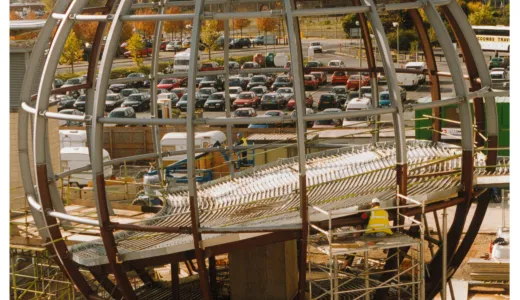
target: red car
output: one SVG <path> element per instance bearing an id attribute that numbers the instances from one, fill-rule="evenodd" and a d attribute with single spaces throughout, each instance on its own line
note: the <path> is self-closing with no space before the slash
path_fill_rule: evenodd
<path id="1" fill-rule="evenodd" d="M 314 100 L 311 94 L 310 93 L 306 93 L 305 98 L 306 107 L 311 108 L 313 108 L 312 107 Z M 295 109 L 296 105 L 296 101 L 295 101 L 294 97 L 292 97 L 287 104 L 287 109 L 291 110 Z"/>
<path id="2" fill-rule="evenodd" d="M 181 81 L 175 78 L 164 78 L 166 79 L 162 79 L 157 86 L 158 89 L 166 89 L 170 91 L 171 90 L 174 88 L 176 88 L 180 87 Z"/>
<path id="3" fill-rule="evenodd" d="M 359 88 L 359 75 L 354 75 L 350 76 L 347 82 L 347 89 L 352 90 L 360 89 Z M 362 76 L 361 85 L 362 86 L 366 86 L 370 85 L 370 78 L 366 76 Z"/>
<path id="4" fill-rule="evenodd" d="M 152 49 L 151 47 L 147 47 L 147 48 L 142 49 L 137 52 L 137 57 L 141 57 L 148 56 L 152 55 Z M 125 53 L 124 51 L 124 58 L 130 58 L 132 56 L 130 51 L 126 51 Z"/>
<path id="5" fill-rule="evenodd" d="M 253 92 L 241 92 L 237 97 L 237 99 L 233 102 L 232 106 L 234 109 L 242 107 L 258 107 L 260 104 L 260 98 Z"/>
<path id="6" fill-rule="evenodd" d="M 345 71 L 335 71 L 332 76 L 331 82 L 332 80 L 332 85 L 342 84 L 346 85 L 349 78 L 349 77 Z"/>
<path id="7" fill-rule="evenodd" d="M 306 88 L 310 88 L 314 90 L 318 89 L 319 83 L 317 79 L 314 76 L 310 75 L 304 75 L 304 87 Z"/>
<path id="8" fill-rule="evenodd" d="M 162 43 L 161 41 L 160 47 L 160 51 L 166 51 L 166 45 L 170 42 L 168 41 L 163 41 Z"/>
<path id="9" fill-rule="evenodd" d="M 174 88 L 170 91 L 174 93 L 179 97 L 177 98 L 179 98 L 183 97 L 181 96 L 183 95 L 187 92 L 187 88 L 177 87 L 178 88 Z"/>
<path id="10" fill-rule="evenodd" d="M 327 82 L 327 76 L 325 72 L 311 72 L 310 75 L 314 76 L 318 81 L 319 84 L 326 84 Z"/>
<path id="11" fill-rule="evenodd" d="M 223 70 L 224 68 L 223 66 L 219 66 L 219 64 L 215 62 L 205 62 L 207 63 L 203 63 L 200 69 L 200 71 L 208 71 L 219 70 Z"/>

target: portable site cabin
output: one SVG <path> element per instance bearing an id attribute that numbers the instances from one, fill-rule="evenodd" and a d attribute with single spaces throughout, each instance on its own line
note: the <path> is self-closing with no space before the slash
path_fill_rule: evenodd
<path id="1" fill-rule="evenodd" d="M 187 149 L 187 132 L 172 132 L 164 135 L 161 141 L 161 145 L 163 152 L 172 151 L 178 151 Z M 221 144 L 226 141 L 226 136 L 223 132 L 219 131 L 210 131 L 206 132 L 199 132 L 195 134 L 195 148 L 205 148 L 212 147 L 217 141 Z M 163 158 L 164 163 L 172 163 L 186 158 L 185 154 L 180 155 L 176 155 L 170 156 Z"/>
<path id="2" fill-rule="evenodd" d="M 176 72 L 187 72 L 189 69 L 189 64 L 191 56 L 190 49 L 185 50 L 185 51 L 178 53 L 174 56 L 174 64 L 173 71 Z M 200 58 L 199 56 L 197 63 L 197 70 L 200 69 Z"/>
<path id="3" fill-rule="evenodd" d="M 87 146 L 87 135 L 85 130 L 59 130 L 60 145 L 60 149 L 62 149 L 66 147 L 83 147 Z"/>
<path id="4" fill-rule="evenodd" d="M 90 164 L 89 153 L 88 147 L 65 147 L 60 150 L 60 155 L 61 165 L 62 171 L 67 171 L 85 166 Z M 92 182 L 92 174 L 91 170 L 87 170 L 82 172 L 76 173 L 69 177 L 65 178 L 70 184 L 75 183 L 81 186 L 86 186 L 90 180 Z M 104 166 L 104 172 L 105 178 L 110 178 L 113 174 L 113 166 Z M 108 151 L 103 149 L 103 161 L 109 161 L 110 157 Z"/>

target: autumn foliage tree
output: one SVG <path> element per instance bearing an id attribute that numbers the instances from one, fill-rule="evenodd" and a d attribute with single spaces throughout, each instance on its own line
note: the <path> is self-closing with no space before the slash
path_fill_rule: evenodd
<path id="1" fill-rule="evenodd" d="M 79 22 L 74 25 L 73 29 L 79 39 L 85 42 L 93 42 L 95 34 L 97 29 L 98 23 L 96 22 Z"/>
<path id="2" fill-rule="evenodd" d="M 21 19 L 19 15 L 14 11 L 11 11 L 9 16 L 10 20 L 19 20 Z"/>
<path id="3" fill-rule="evenodd" d="M 264 32 L 264 41 L 267 34 L 267 32 L 274 32 L 278 25 L 278 19 L 272 18 L 257 18 L 256 21 L 257 29 Z"/>
<path id="4" fill-rule="evenodd" d="M 247 19 L 234 19 L 233 22 L 233 27 L 240 30 L 240 34 L 242 37 L 243 33 L 243 29 L 247 27 L 251 24 L 251 20 Z"/>
<path id="5" fill-rule="evenodd" d="M 146 38 L 153 36 L 155 31 L 155 22 L 151 21 L 139 21 L 134 24 L 136 29 L 141 32 L 142 36 Z M 138 15 L 151 15 L 155 13 L 154 10 L 150 9 L 141 9 L 136 11 L 137 16 Z"/>
<path id="6" fill-rule="evenodd" d="M 220 36 L 220 30 L 219 30 L 221 21 L 216 20 L 206 20 L 203 27 L 202 26 L 201 36 L 202 42 L 206 44 L 207 46 L 208 53 L 208 57 L 211 61 L 211 50 L 215 50 L 217 48 L 217 44 L 216 42 L 217 40 Z"/>
<path id="7" fill-rule="evenodd" d="M 83 52 L 81 48 L 82 43 L 77 37 L 74 31 L 71 31 L 64 46 L 59 62 L 62 64 L 67 64 L 71 65 L 71 72 L 74 73 L 74 63 L 82 58 Z"/>
<path id="8" fill-rule="evenodd" d="M 128 41 L 127 50 L 130 51 L 130 52 L 132 59 L 136 64 L 139 67 L 143 65 L 143 59 L 140 54 L 140 51 L 145 48 L 145 44 L 142 38 L 139 34 L 135 33 L 134 33 Z"/>
<path id="9" fill-rule="evenodd" d="M 183 20 L 177 20 L 175 21 L 165 21 L 163 27 L 164 32 L 169 33 L 172 35 L 172 40 L 173 38 L 173 34 L 179 32 L 180 32 L 180 37 L 182 41 L 183 31 L 187 23 Z M 167 9 L 166 13 L 169 14 L 179 14 L 182 12 L 180 8 L 175 6 Z"/>

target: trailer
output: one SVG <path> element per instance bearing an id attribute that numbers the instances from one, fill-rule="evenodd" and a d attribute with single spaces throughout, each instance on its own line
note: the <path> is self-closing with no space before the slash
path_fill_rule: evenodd
<path id="1" fill-rule="evenodd" d="M 90 164 L 89 150 L 88 147 L 65 147 L 60 150 L 60 155 L 61 167 L 62 171 L 67 171 L 78 168 L 86 166 Z M 89 170 L 74 174 L 70 176 L 65 178 L 65 179 L 69 185 L 78 186 L 83 187 L 88 185 L 92 180 L 92 172 L 89 168 Z M 105 179 L 111 178 L 113 175 L 113 165 L 104 166 L 104 173 Z M 110 157 L 109 153 L 103 148 L 103 161 L 109 161 Z"/>

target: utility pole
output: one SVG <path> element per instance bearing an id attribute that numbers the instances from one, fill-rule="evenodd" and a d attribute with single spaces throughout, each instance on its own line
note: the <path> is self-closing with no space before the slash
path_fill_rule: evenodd
<path id="1" fill-rule="evenodd" d="M 393 26 L 397 28 L 397 61 L 396 59 L 398 66 L 399 64 L 399 23 L 397 22 L 393 22 Z"/>
<path id="2" fill-rule="evenodd" d="M 362 65 L 362 61 L 361 44 L 361 29 L 359 21 L 356 21 L 356 26 L 358 26 L 358 34 L 359 40 L 358 44 L 359 60 L 359 67 L 361 70 Z M 358 97 L 361 98 L 361 91 L 362 77 L 361 71 L 359 71 L 358 90 Z"/>

